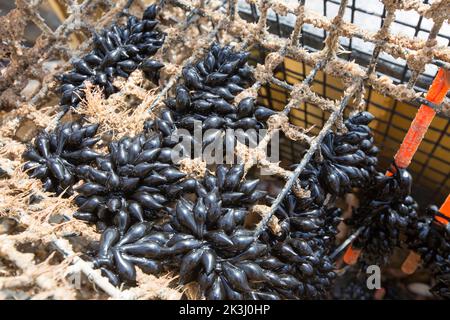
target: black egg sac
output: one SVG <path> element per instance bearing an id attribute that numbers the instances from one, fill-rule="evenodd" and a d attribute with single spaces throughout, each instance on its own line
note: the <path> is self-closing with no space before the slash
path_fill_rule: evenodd
<path id="1" fill-rule="evenodd" d="M 106 97 L 117 91 L 112 83 L 115 77 L 127 78 L 137 68 L 141 69 L 152 82 L 157 83 L 159 79 L 159 69 L 164 65 L 156 60 L 148 59 L 163 45 L 165 35 L 156 29 L 158 8 L 156 5 L 151 5 L 144 11 L 142 21 L 134 16 L 129 16 L 127 24 L 123 26 L 113 25 L 108 29 L 103 30 L 100 34 L 95 34 L 93 40 L 93 50 L 84 57 L 73 62 L 73 70 L 60 76 L 61 85 L 58 90 L 62 94 L 60 103 L 63 108 L 76 107 L 84 96 L 85 81 L 87 80 L 103 89 Z"/>
<path id="2" fill-rule="evenodd" d="M 304 190 L 310 193 L 308 197 L 298 198 L 296 201 L 297 210 L 307 210 L 313 206 L 322 206 L 327 193 L 337 196 L 341 196 L 352 191 L 352 188 L 359 188 L 364 187 L 370 183 L 370 175 L 375 171 L 377 149 L 373 144 L 373 138 L 369 127 L 367 126 L 374 117 L 368 112 L 362 112 L 351 117 L 345 122 L 348 132 L 343 134 L 338 134 L 331 132 L 326 135 L 321 146 L 320 153 L 323 159 L 315 159 L 309 162 L 299 176 L 298 184 Z"/>
<path id="3" fill-rule="evenodd" d="M 424 215 L 414 221 L 409 225 L 407 233 L 408 237 L 407 241 L 409 249 L 413 250 L 421 256 L 424 266 L 430 269 L 433 275 L 436 280 L 436 284 L 432 287 L 431 292 L 436 295 L 446 299 L 450 299 L 450 235 L 446 229 L 439 223 L 434 220 L 434 216 L 439 213 L 438 207 L 434 206 L 429 206 L 426 210 Z"/>
<path id="4" fill-rule="evenodd" d="M 249 207 L 266 194 L 256 190 L 258 180 L 243 180 L 243 167 L 238 165 L 230 167 L 219 166 L 215 175 L 209 174 L 195 184 L 190 199 L 181 196 L 173 207 L 166 207 L 170 220 L 149 228 L 142 223 L 132 226 L 122 238 L 115 227 L 107 229 L 102 238 L 95 264 L 108 270 L 103 272 L 114 282 L 135 280 L 135 266 L 144 266 L 143 270 L 154 273 L 161 271 L 163 266 L 179 269 L 181 285 L 197 280 L 207 299 L 237 299 L 253 295 L 251 281 L 260 281 L 264 277 L 262 269 L 251 261 L 267 252 L 267 246 L 257 242 L 253 243 L 252 231 L 244 228 L 244 221 Z"/>
<path id="5" fill-rule="evenodd" d="M 331 223 L 341 213 L 337 209 L 327 209 L 319 216 L 315 213 L 298 214 L 289 227 L 294 230 L 273 242 L 253 238 L 253 231 L 246 228 L 244 224 L 249 207 L 265 197 L 265 193 L 257 189 L 258 180 L 243 180 L 243 166 L 238 165 L 230 167 L 218 166 L 214 175 L 208 174 L 195 185 L 195 192 L 186 197 L 180 197 L 174 207 L 168 206 L 167 211 L 170 220 L 150 224 L 143 222 L 138 223 L 129 228 L 125 234 L 121 235 L 117 227 L 110 227 L 103 233 L 94 263 L 115 286 L 124 281 L 132 284 L 136 278 L 136 266 L 145 272 L 157 274 L 165 270 L 179 270 L 180 284 L 186 284 L 194 281 L 198 283 L 202 293 L 206 299 L 282 299 L 317 298 L 322 297 L 335 276 L 332 271 L 334 267 L 325 255 L 328 251 L 326 243 L 331 242 L 330 231 L 334 238 L 335 229 L 318 230 L 326 223 Z"/>
<path id="6" fill-rule="evenodd" d="M 333 262 L 328 257 L 334 245 L 341 213 L 340 209 L 313 205 L 307 210 L 300 209 L 303 205 L 295 195 L 289 194 L 274 215 L 278 218 L 281 232 L 275 235 L 269 228 L 260 236 L 262 241 L 270 245 L 272 255 L 279 260 L 284 267 L 282 269 L 287 271 L 301 283 L 288 295 L 286 291 L 283 296 L 289 299 L 296 297 L 303 299 L 313 299 L 324 298 L 330 288 L 335 277 Z"/>
<path id="7" fill-rule="evenodd" d="M 447 255 L 443 257 L 439 255 L 439 261 L 436 262 L 434 266 L 434 276 L 436 280 L 436 284 L 432 287 L 430 291 L 435 295 L 450 301 L 450 262 L 449 264 L 450 255 L 447 249 Z M 448 243 L 447 241 L 447 245 L 449 245 Z"/>
<path id="8" fill-rule="evenodd" d="M 369 112 L 361 112 L 345 121 L 345 125 L 348 130 L 347 133 L 339 135 L 331 132 L 326 135 L 321 146 L 321 153 L 324 159 L 322 166 L 320 168 L 319 178 L 324 188 L 328 193 L 340 196 L 351 191 L 355 187 L 362 187 L 368 184 L 371 176 L 376 172 L 375 167 L 377 163 L 377 157 L 378 149 L 374 144 L 373 136 L 368 125 L 374 118 Z"/>
<path id="9" fill-rule="evenodd" d="M 23 169 L 27 171 L 30 177 L 39 179 L 43 182 L 44 190 L 59 194 L 66 191 L 66 194 L 71 194 L 71 188 L 79 179 L 75 171 L 76 165 L 89 164 L 100 156 L 97 152 L 91 149 L 100 139 L 94 136 L 98 128 L 97 124 L 83 126 L 78 122 L 69 122 L 58 126 L 54 131 L 50 132 L 41 131 L 34 140 L 33 144 L 28 146 L 27 150 L 23 154 L 23 158 L 29 161 L 24 164 Z"/>
<path id="10" fill-rule="evenodd" d="M 279 220 L 279 224 L 281 228 L 281 234 L 275 237 L 266 230 L 267 236 L 266 241 L 274 240 L 278 241 L 293 235 L 304 236 L 308 238 L 319 235 L 322 238 L 324 247 L 329 247 L 333 244 L 335 236 L 337 232 L 337 226 L 341 220 L 340 216 L 341 212 L 336 208 L 325 208 L 322 203 L 319 205 L 314 204 L 305 209 L 303 199 L 298 197 L 290 192 L 278 208 L 275 214 Z M 274 200 L 269 197 L 265 197 L 270 201 Z"/>
<path id="11" fill-rule="evenodd" d="M 257 106 L 254 98 L 245 98 L 236 105 L 232 102 L 237 95 L 254 82 L 251 68 L 247 64 L 249 52 L 234 52 L 230 46 L 221 47 L 217 44 L 213 44 L 203 60 L 199 60 L 196 64 L 183 68 L 182 73 L 183 84 L 177 85 L 175 97 L 167 99 L 165 103 L 174 113 L 177 127 L 186 129 L 193 130 L 195 121 L 202 121 L 202 130 L 215 129 L 259 129 L 264 128 L 264 121 L 275 112 L 267 108 Z"/>
<path id="12" fill-rule="evenodd" d="M 124 137 L 117 141 L 111 142 L 108 147 L 109 153 L 103 157 L 97 157 L 95 166 L 87 165 L 77 166 L 76 173 L 83 178 L 84 182 L 77 190 L 80 195 L 76 198 L 76 202 L 80 209 L 73 215 L 80 219 L 92 222 L 99 222 L 98 226 L 101 230 L 108 226 L 113 224 L 118 227 L 119 233 L 123 235 L 133 222 L 141 222 L 151 217 L 164 207 L 173 188 L 190 189 L 189 182 L 186 186 L 179 182 L 186 176 L 171 163 L 171 155 L 162 148 L 162 137 L 159 133 L 147 134 L 141 134 L 135 137 Z"/>
<path id="13" fill-rule="evenodd" d="M 438 208 L 435 206 L 429 206 L 425 211 L 425 213 L 415 219 L 410 221 L 406 234 L 408 238 L 406 241 L 409 249 L 413 250 L 421 255 L 421 259 L 424 265 L 428 266 L 434 262 L 438 251 L 443 243 L 445 248 L 445 241 L 441 234 L 440 230 L 434 222 L 434 215 L 438 212 Z"/>
<path id="14" fill-rule="evenodd" d="M 363 232 L 355 241 L 353 245 L 358 248 L 363 248 L 362 259 L 369 264 L 376 263 L 386 263 L 394 248 L 401 245 L 400 239 L 400 235 L 405 232 L 412 221 L 417 218 L 417 204 L 410 195 L 412 180 L 411 175 L 404 169 L 396 168 L 396 172 L 393 176 L 389 176 L 379 173 L 375 176 L 372 185 L 364 191 L 360 207 L 354 210 L 351 218 L 345 222 L 356 227 L 365 226 Z"/>
<path id="15" fill-rule="evenodd" d="M 361 112 L 349 118 L 345 123 L 348 132 L 342 134 L 338 134 L 331 132 L 326 135 L 320 149 L 321 159 L 315 159 L 309 162 L 299 176 L 298 184 L 304 190 L 310 192 L 309 196 L 297 200 L 297 210 L 307 210 L 313 205 L 322 206 L 327 194 L 335 196 L 342 196 L 346 193 L 352 192 L 352 188 L 363 188 L 367 186 L 371 183 L 371 176 L 376 173 L 376 169 L 378 148 L 372 143 L 374 142 L 370 128 L 367 126 L 374 117 L 368 112 Z"/>
<path id="16" fill-rule="evenodd" d="M 32 177 L 42 179 L 46 191 L 72 194 L 72 186 L 81 180 L 75 200 L 78 208 L 73 217 L 95 224 L 102 234 L 93 263 L 114 286 L 135 284 L 138 268 L 147 273 L 158 274 L 169 271 L 178 272 L 180 286 L 195 282 L 206 299 L 321 299 L 329 297 L 336 278 L 334 263 L 329 257 L 336 247 L 337 226 L 341 221 L 341 210 L 333 206 L 334 200 L 350 192 L 359 192 L 360 206 L 346 222 L 354 229 L 364 226 L 364 230 L 352 245 L 364 249 L 360 266 L 386 261 L 395 246 L 403 246 L 400 235 L 407 234 L 409 247 L 422 255 L 426 265 L 432 269 L 437 282 L 432 292 L 442 297 L 449 297 L 450 251 L 449 236 L 431 224 L 432 218 L 417 218 L 417 205 L 410 195 L 412 180 L 407 170 L 396 168 L 395 174 L 389 177 L 376 171 L 377 151 L 369 125 L 374 116 L 362 111 L 345 121 L 346 133 L 327 133 L 314 159 L 307 164 L 295 184 L 310 194 L 301 198 L 291 190 L 274 213 L 274 218 L 257 238 L 248 214 L 256 204 L 273 205 L 274 199 L 258 188 L 259 179 L 246 179 L 244 165 L 219 165 L 207 169 L 202 178 L 187 177 L 180 169 L 173 156 L 180 156 L 180 139 L 188 139 L 191 147 L 201 144 L 203 149 L 227 129 L 262 129 L 274 111 L 257 105 L 254 98 L 244 98 L 238 103 L 234 102 L 236 96 L 255 82 L 247 62 L 249 54 L 213 44 L 203 59 L 182 69 L 182 81 L 176 87 L 174 95 L 165 101 L 167 107 L 159 116 L 145 122 L 143 132 L 133 137 L 126 136 L 109 143 L 107 152 L 101 154 L 91 149 L 99 139 L 95 137 L 98 125 L 82 125 L 77 122 L 59 125 L 53 133 L 41 132 L 22 156 L 28 161 L 23 167 Z M 107 97 L 116 91 L 112 83 L 115 76 L 126 77 L 138 67 L 154 82 L 158 81 L 159 62 L 149 59 L 163 44 L 164 36 L 155 29 L 157 6 L 153 5 L 145 10 L 142 21 L 130 15 L 127 25 L 122 27 L 115 25 L 94 37 L 94 49 L 81 60 L 74 62 L 75 70 L 61 76 L 61 106 L 76 107 L 83 95 L 84 81 L 88 80 L 102 87 Z M 335 295 L 345 298 L 358 296 L 370 298 L 356 280 Z M 194 133 L 199 120 L 204 141 L 196 141 L 194 136 L 178 136 L 182 128 Z M 245 133 L 240 142 L 250 143 L 251 136 Z M 223 140 L 228 149 L 230 141 Z"/>

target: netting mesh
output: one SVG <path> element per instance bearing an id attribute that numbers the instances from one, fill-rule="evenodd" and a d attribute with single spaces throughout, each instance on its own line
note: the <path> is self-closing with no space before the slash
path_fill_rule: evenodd
<path id="1" fill-rule="evenodd" d="M 415 183 L 414 196 L 421 203 L 425 204 L 431 201 L 441 204 L 449 192 L 450 184 L 448 173 L 450 168 L 448 142 L 450 132 L 448 118 L 444 112 L 435 118 L 410 167 Z M 370 125 L 374 133 L 377 145 L 381 146 L 380 163 L 382 167 L 387 167 L 398 148 L 420 103 L 415 101 L 400 101 L 394 97 L 382 95 L 370 86 L 366 86 L 366 109 L 377 117 Z M 345 60 L 353 60 L 362 66 L 367 67 L 375 44 L 364 41 L 356 36 L 350 38 L 340 37 L 342 52 L 338 55 Z M 413 75 L 405 59 L 389 59 L 388 55 L 382 52 L 376 67 L 377 74 L 389 76 L 397 84 L 408 83 Z M 386 9 L 380 9 L 379 12 L 364 8 L 364 3 L 357 1 L 348 1 L 345 20 L 360 25 L 367 20 L 375 25 L 369 26 L 374 29 L 382 24 L 382 20 L 386 15 Z M 413 11 L 408 11 L 410 20 L 400 19 L 397 12 L 393 25 L 401 34 L 406 32 L 412 36 L 427 39 L 433 24 Z M 328 114 L 314 104 L 306 102 L 298 110 L 290 113 L 290 121 L 301 126 L 307 127 L 315 125 L 321 128 Z M 288 58 L 275 69 L 275 77 L 292 85 L 303 80 L 312 68 L 303 61 L 295 61 Z M 344 86 L 339 78 L 320 71 L 312 83 L 312 90 L 319 95 L 333 99 L 338 99 Z M 285 87 L 272 83 L 264 86 L 260 93 L 261 101 L 269 106 L 278 110 L 286 104 L 290 93 Z M 314 29 L 310 24 L 308 28 L 302 28 L 300 41 L 302 46 L 313 52 L 323 50 L 323 42 L 328 32 L 324 29 Z M 438 66 L 446 65 L 438 59 L 432 59 L 425 67 L 425 71 L 418 76 L 413 87 L 417 92 L 424 92 L 429 86 Z M 293 29 L 290 20 L 286 21 L 285 17 L 275 14 L 268 22 L 269 32 L 282 37 L 289 36 Z M 293 163 L 300 155 L 301 147 L 285 139 L 282 146 L 282 159 L 288 163 Z M 314 4 L 315 9 L 325 16 L 329 15 L 329 11 L 337 8 L 340 2 L 325 0 Z M 256 21 L 258 17 L 256 6 L 249 6 L 242 16 L 249 21 Z M 262 47 L 257 47 L 254 58 L 255 63 L 262 63 L 268 51 Z M 436 38 L 443 48 L 448 45 L 449 34 L 441 29 Z"/>
<path id="2" fill-rule="evenodd" d="M 430 105 L 444 118 L 449 116 L 448 98 L 439 106 L 425 100 L 417 82 L 427 84 L 421 77 L 428 64 L 449 68 L 450 49 L 437 41 L 439 31 L 450 14 L 450 3 L 445 0 L 425 4 L 417 0 L 385 0 L 382 23 L 378 32 L 369 32 L 343 18 L 349 1 L 334 2 L 338 5 L 337 15 L 332 19 L 305 9 L 305 0 L 296 3 L 277 0 L 248 1 L 252 14 L 238 11 L 236 1 L 192 1 L 171 0 L 162 2 L 161 29 L 168 34 L 164 44 L 155 56 L 164 63 L 159 87 L 152 86 L 137 70 L 126 80 L 118 80 L 114 83 L 121 90 L 104 100 L 93 87 L 87 89 L 86 101 L 80 111 L 93 121 L 100 123 L 100 130 L 113 130 L 117 136 L 132 132 L 157 112 L 162 102 L 180 77 L 182 68 L 202 56 L 213 40 L 232 45 L 239 50 L 252 50 L 255 54 L 255 83 L 236 97 L 237 102 L 248 96 L 258 97 L 279 112 L 269 120 L 269 133 L 252 152 L 241 144 L 237 150 L 246 160 L 246 169 L 256 166 L 266 168 L 284 180 L 285 184 L 272 206 L 261 209 L 263 218 L 255 232 L 260 233 L 315 152 L 329 130 L 344 130 L 343 117 L 351 111 L 366 109 L 402 109 L 405 103 Z M 4 216 L 0 231 L 0 287 L 4 295 L 43 298 L 111 297 L 116 298 L 180 298 L 184 289 L 172 285 L 175 275 L 158 278 L 138 273 L 138 287 L 122 291 L 114 287 L 85 261 L 80 253 L 99 237 L 89 225 L 71 218 L 74 208 L 71 200 L 52 196 L 42 191 L 40 182 L 29 178 L 21 170 L 20 154 L 39 128 L 53 128 L 63 118 L 77 117 L 77 111 L 60 112 L 57 100 L 55 75 L 67 69 L 71 60 L 90 49 L 92 32 L 129 13 L 142 11 L 145 6 L 142 1 L 111 1 L 103 0 L 67 1 L 63 6 L 68 16 L 60 15 L 61 24 L 53 30 L 41 15 L 39 9 L 43 4 L 62 7 L 58 1 L 33 1 L 15 0 L 15 8 L 0 18 L 1 41 L 0 46 L 0 103 L 1 107 L 0 160 L 3 177 L 0 181 L 0 215 Z M 426 40 L 392 34 L 390 30 L 398 10 L 411 10 L 434 22 Z M 272 133 L 283 132 L 290 154 L 290 161 L 299 164 L 291 171 L 269 162 L 264 151 Z M 345 59 L 340 37 L 374 43 L 373 53 L 364 61 Z M 382 52 L 406 61 L 408 77 L 405 70 L 399 82 L 377 72 Z M 324 43 L 314 48 L 306 44 L 308 39 L 303 30 L 305 23 L 324 31 Z M 272 11 L 278 16 L 295 15 L 295 24 L 291 29 L 267 19 Z M 33 44 L 23 47 L 25 30 L 31 22 L 41 33 Z M 431 155 L 438 148 L 448 149 L 444 140 L 448 138 L 448 120 L 444 120 L 439 139 L 432 147 Z M 391 97 L 393 106 L 367 104 L 374 92 Z M 336 91 L 341 95 L 329 95 L 325 78 L 338 78 L 341 85 Z M 448 172 L 444 166 L 443 177 L 437 184 L 441 195 L 449 191 Z M 70 275 L 78 271 L 85 275 L 81 290 L 70 281 Z M 382 139 L 396 120 L 395 114 L 377 129 L 385 132 Z M 428 157 L 417 172 L 419 180 L 432 164 Z M 38 243 L 44 253 L 40 256 L 33 250 L 23 248 Z M 294 150 L 298 147 L 306 151 L 300 161 Z M 43 197 L 37 205 L 30 205 L 30 197 Z M 311 111 L 321 121 L 312 121 Z M 390 162 L 390 153 L 385 153 L 386 163 Z"/>

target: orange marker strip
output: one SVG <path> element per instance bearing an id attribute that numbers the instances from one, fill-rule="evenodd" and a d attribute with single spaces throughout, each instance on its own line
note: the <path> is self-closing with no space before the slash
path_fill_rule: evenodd
<path id="1" fill-rule="evenodd" d="M 362 250 L 353 248 L 351 244 L 347 249 L 344 255 L 343 260 L 347 265 L 352 265 L 356 263 L 361 253 L 361 251 Z"/>
<path id="2" fill-rule="evenodd" d="M 408 256 L 403 263 L 401 267 L 402 272 L 409 275 L 414 273 L 416 270 L 421 260 L 421 256 L 415 252 L 411 250 Z"/>
<path id="3" fill-rule="evenodd" d="M 450 193 L 440 208 L 439 211 L 442 215 L 446 217 L 446 218 L 439 216 L 435 215 L 435 220 L 436 220 L 444 225 L 446 225 L 449 223 L 450 217 Z"/>
<path id="4" fill-rule="evenodd" d="M 436 113 L 432 108 L 426 105 L 421 105 L 414 119 L 411 124 L 409 129 L 397 153 L 394 158 L 396 165 L 401 168 L 407 168 L 411 161 L 430 125 Z M 441 104 L 450 88 L 450 72 L 440 68 L 436 76 L 431 85 L 426 97 L 427 100 L 436 104 Z"/>
<path id="5" fill-rule="evenodd" d="M 402 142 L 394 158 L 395 164 L 400 168 L 407 168 L 425 135 L 436 113 L 431 107 L 422 104 L 411 124 L 409 129 Z M 427 100 L 436 104 L 439 104 L 443 102 L 450 88 L 450 71 L 440 68 L 426 95 Z M 344 255 L 344 262 L 348 264 L 354 264 L 358 260 L 361 250 L 353 249 L 351 244 L 347 249 Z M 387 176 L 392 176 L 393 172 L 389 169 L 386 173 Z M 450 204 L 449 204 L 446 210 L 450 211 Z M 448 217 L 450 217 L 450 213 L 448 213 Z M 438 217 L 443 220 L 445 219 Z"/>

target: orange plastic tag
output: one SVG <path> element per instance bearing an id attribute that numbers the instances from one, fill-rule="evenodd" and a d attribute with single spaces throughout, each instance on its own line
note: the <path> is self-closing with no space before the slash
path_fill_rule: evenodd
<path id="1" fill-rule="evenodd" d="M 398 167 L 403 168 L 407 168 L 411 161 L 430 125 L 436 113 L 432 108 L 426 105 L 421 105 L 414 119 L 411 124 L 409 129 L 403 140 L 403 141 L 394 159 Z M 426 98 L 429 101 L 438 104 L 442 102 L 450 88 L 450 72 L 440 68 L 427 93 Z"/>
<path id="2" fill-rule="evenodd" d="M 448 218 L 447 220 L 446 218 L 439 216 L 435 216 L 435 220 L 436 220 L 444 225 L 446 225 L 449 223 L 450 217 L 450 193 L 440 208 L 439 211 L 441 214 Z"/>
<path id="3" fill-rule="evenodd" d="M 408 256 L 401 266 L 401 269 L 404 273 L 409 275 L 414 273 L 416 270 L 421 259 L 421 256 L 415 252 L 414 251 L 410 251 Z"/>
<path id="4" fill-rule="evenodd" d="M 357 261 L 361 253 L 361 249 L 355 249 L 350 245 L 347 249 L 344 255 L 343 259 L 346 264 L 351 265 L 355 264 Z"/>

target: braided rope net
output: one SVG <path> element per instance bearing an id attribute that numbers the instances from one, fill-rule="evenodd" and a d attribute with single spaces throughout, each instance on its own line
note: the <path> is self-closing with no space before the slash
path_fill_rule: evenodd
<path id="1" fill-rule="evenodd" d="M 450 2 L 443 0 L 424 5 L 420 0 L 382 0 L 386 14 L 379 32 L 370 32 L 343 19 L 348 0 L 341 0 L 337 15 L 331 19 L 305 9 L 305 0 L 296 3 L 279 0 L 247 0 L 259 13 L 258 22 L 252 23 L 240 18 L 236 1 L 197 0 L 169 0 L 161 3 L 160 27 L 167 35 L 164 44 L 154 56 L 165 64 L 158 86 L 148 82 L 138 69 L 128 78 L 114 81 L 118 92 L 105 99 L 95 87 L 87 86 L 85 103 L 79 108 L 89 121 L 100 124 L 100 132 L 113 132 L 118 137 L 136 132 L 146 120 L 155 116 L 164 100 L 180 78 L 182 67 L 202 57 L 213 41 L 232 45 L 238 50 L 250 50 L 258 45 L 269 52 L 264 63 L 254 66 L 255 83 L 236 97 L 236 103 L 246 97 L 257 97 L 261 86 L 275 84 L 291 92 L 289 101 L 283 109 L 270 119 L 268 137 L 279 131 L 292 140 L 303 143 L 307 151 L 294 170 L 290 171 L 269 162 L 264 151 L 269 139 L 263 139 L 254 151 L 240 145 L 239 153 L 244 155 L 246 171 L 255 166 L 266 168 L 286 182 L 271 207 L 260 208 L 262 219 L 255 232 L 262 232 L 282 200 L 289 191 L 330 130 L 344 130 L 343 121 L 344 110 L 356 111 L 365 109 L 364 93 L 368 86 L 399 101 L 426 103 L 443 116 L 450 115 L 448 97 L 440 106 L 427 102 L 421 93 L 414 90 L 414 85 L 427 64 L 449 67 L 450 49 L 437 43 L 436 36 L 450 15 Z M 70 62 L 86 53 L 92 44 L 92 33 L 131 13 L 139 16 L 148 3 L 138 0 L 133 1 L 87 0 L 82 1 L 68 0 L 65 4 L 67 14 L 56 29 L 52 29 L 41 15 L 39 9 L 44 0 L 15 0 L 15 8 L 0 18 L 0 160 L 2 172 L 0 185 L 0 298 L 71 299 L 94 298 L 135 299 L 179 299 L 183 293 L 196 297 L 188 288 L 174 285 L 175 273 L 159 277 L 138 273 L 138 286 L 125 290 L 113 286 L 82 257 L 93 241 L 98 241 L 100 236 L 90 225 L 70 217 L 76 209 L 71 198 L 63 198 L 44 192 L 40 181 L 30 178 L 21 169 L 21 154 L 39 129 L 53 129 L 60 120 L 78 116 L 76 111 L 64 113 L 59 109 L 56 76 L 70 68 Z M 427 40 L 391 34 L 389 30 L 397 10 L 410 10 L 434 21 Z M 302 128 L 289 124 L 288 114 L 305 102 L 312 103 L 330 115 L 316 135 Z M 358 38 L 376 45 L 367 67 L 340 58 L 339 37 Z M 382 52 L 405 60 L 413 75 L 408 84 L 395 84 L 389 77 L 376 75 L 376 66 Z M 345 86 L 341 99 L 333 100 L 317 95 L 310 87 L 318 71 L 342 79 Z M 273 72 L 286 57 L 313 67 L 308 76 L 300 83 L 292 85 L 275 77 Z M 299 43 L 299 34 L 305 23 L 328 32 L 324 48 L 313 53 Z M 280 37 L 268 32 L 267 23 L 269 9 L 281 16 L 293 14 L 296 18 L 292 33 L 287 37 Z M 32 46 L 23 46 L 25 28 L 31 21 L 41 32 Z M 82 274 L 80 283 L 74 283 L 73 274 Z M 31 197 L 41 197 L 41 202 L 30 204 Z"/>

